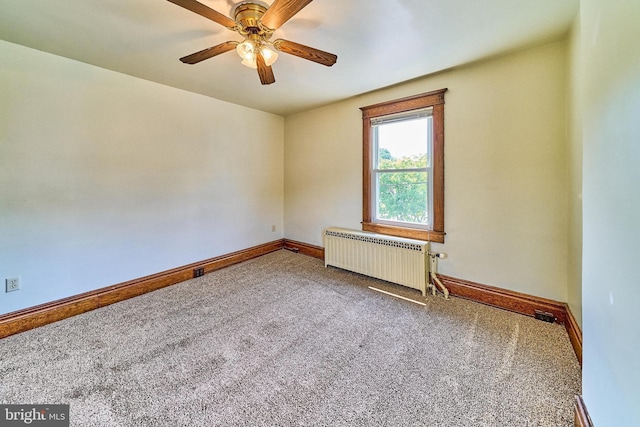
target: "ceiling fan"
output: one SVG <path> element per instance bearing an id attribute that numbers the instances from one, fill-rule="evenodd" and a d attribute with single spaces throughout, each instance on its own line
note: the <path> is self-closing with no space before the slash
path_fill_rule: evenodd
<path id="1" fill-rule="evenodd" d="M 327 66 L 331 66 L 337 62 L 337 56 L 330 53 L 294 42 L 282 39 L 270 41 L 271 37 L 276 30 L 313 0 L 274 0 L 270 7 L 260 1 L 251 1 L 239 3 L 233 10 L 234 20 L 195 0 L 167 0 L 173 3 L 211 20 L 233 31 L 237 32 L 245 38 L 242 42 L 234 41 L 227 41 L 184 57 L 180 58 L 183 63 L 194 64 L 235 49 L 243 60 L 242 64 L 252 68 L 256 68 L 262 85 L 274 84 L 275 79 L 271 65 L 276 61 L 278 55 L 277 51 L 283 52 Z"/>

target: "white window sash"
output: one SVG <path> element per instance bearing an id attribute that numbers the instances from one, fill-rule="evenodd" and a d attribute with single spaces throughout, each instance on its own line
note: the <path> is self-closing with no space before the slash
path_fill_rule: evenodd
<path id="1" fill-rule="evenodd" d="M 373 162 L 371 177 L 371 188 L 375 190 L 371 199 L 372 206 L 370 207 L 373 214 L 373 221 L 383 224 L 395 225 L 410 224 L 418 228 L 430 228 L 433 220 L 433 169 L 432 165 L 433 147 L 433 123 L 430 127 L 431 132 L 428 133 L 427 150 L 427 167 L 423 168 L 393 169 L 382 169 L 378 168 L 379 153 L 379 147 L 378 126 L 396 122 L 412 120 L 433 116 L 433 107 L 423 109 L 382 116 L 371 119 L 371 125 L 372 139 L 371 150 L 372 148 L 371 158 Z M 379 174 L 386 173 L 400 173 L 403 172 L 427 172 L 427 215 L 428 221 L 426 224 L 401 221 L 393 221 L 380 219 L 378 209 L 380 196 L 377 182 Z"/>

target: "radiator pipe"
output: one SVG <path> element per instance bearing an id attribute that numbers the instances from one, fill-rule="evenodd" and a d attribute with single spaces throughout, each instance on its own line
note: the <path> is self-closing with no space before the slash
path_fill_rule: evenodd
<path id="1" fill-rule="evenodd" d="M 443 293 L 445 299 L 449 300 L 449 293 L 448 289 L 444 286 L 437 276 L 437 259 L 442 257 L 442 259 L 446 258 L 446 254 L 440 253 L 429 252 L 428 254 L 430 258 L 430 276 L 433 284 L 431 286 L 432 290 L 432 294 L 435 295 L 437 286 Z"/>

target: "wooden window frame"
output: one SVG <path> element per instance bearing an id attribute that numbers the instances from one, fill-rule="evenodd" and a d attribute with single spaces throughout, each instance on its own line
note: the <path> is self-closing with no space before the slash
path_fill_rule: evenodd
<path id="1" fill-rule="evenodd" d="M 444 227 L 444 97 L 447 88 L 369 106 L 361 107 L 363 122 L 363 213 L 362 230 L 371 232 L 440 243 L 444 243 L 445 232 Z M 433 108 L 433 217 L 431 229 L 413 228 L 409 226 L 383 224 L 374 221 L 372 213 L 372 168 L 373 162 L 371 149 L 372 141 L 371 121 L 375 118 L 392 114 L 405 112 L 427 108 Z"/>

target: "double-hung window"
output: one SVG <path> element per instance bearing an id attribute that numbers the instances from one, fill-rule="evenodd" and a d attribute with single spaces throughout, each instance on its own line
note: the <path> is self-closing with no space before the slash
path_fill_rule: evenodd
<path id="1" fill-rule="evenodd" d="M 440 242 L 444 241 L 444 94 L 446 89 L 403 99 L 361 108 L 363 112 L 363 230 Z"/>
<path id="2" fill-rule="evenodd" d="M 379 117 L 371 119 L 372 144 L 372 185 L 375 190 L 372 194 L 372 206 L 374 216 L 378 222 L 390 224 L 403 223 L 418 228 L 428 229 L 433 216 L 432 205 L 428 201 L 433 190 L 432 143 L 432 132 L 433 124 L 431 108 Z"/>

